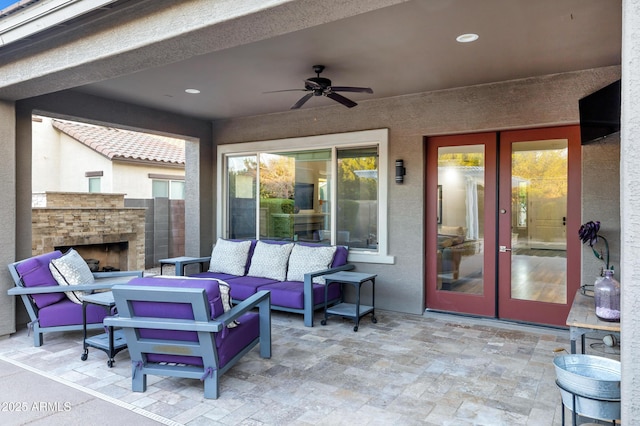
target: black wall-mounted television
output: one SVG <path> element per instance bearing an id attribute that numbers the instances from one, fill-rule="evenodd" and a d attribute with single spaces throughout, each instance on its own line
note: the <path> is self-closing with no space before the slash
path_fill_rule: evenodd
<path id="1" fill-rule="evenodd" d="M 579 100 L 580 127 L 581 133 L 581 142 L 584 144 L 601 138 L 607 136 L 620 130 L 621 94 L 621 82 L 619 80 Z"/>

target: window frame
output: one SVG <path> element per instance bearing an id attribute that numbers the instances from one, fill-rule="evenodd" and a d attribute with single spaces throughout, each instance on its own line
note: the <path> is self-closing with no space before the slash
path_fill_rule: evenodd
<path id="1" fill-rule="evenodd" d="M 227 158 L 231 156 L 256 155 L 270 153 L 330 149 L 332 154 L 331 163 L 331 173 L 334 178 L 331 181 L 331 195 L 336 196 L 337 174 L 337 149 L 362 147 L 377 145 L 378 152 L 378 251 L 364 251 L 350 250 L 348 261 L 353 262 L 391 264 L 395 263 L 395 257 L 388 254 L 389 237 L 388 214 L 388 165 L 389 161 L 388 148 L 388 128 L 371 130 L 282 139 L 278 139 L 241 143 L 218 145 L 217 150 L 217 203 L 219 207 L 216 214 L 217 228 L 217 234 L 226 238 L 229 232 L 227 225 L 228 213 L 228 163 Z M 331 217 L 332 241 L 335 241 L 337 202 L 331 202 Z M 256 218 L 256 239 L 259 232 L 259 214 Z"/>

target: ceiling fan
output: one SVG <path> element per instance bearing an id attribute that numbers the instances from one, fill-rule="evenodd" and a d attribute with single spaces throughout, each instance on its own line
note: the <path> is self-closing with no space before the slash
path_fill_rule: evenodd
<path id="1" fill-rule="evenodd" d="M 325 67 L 324 65 L 314 65 L 313 69 L 317 77 L 312 77 L 305 80 L 305 85 L 304 89 L 292 89 L 264 92 L 265 93 L 271 93 L 291 91 L 304 91 L 309 92 L 296 102 L 290 109 L 298 109 L 304 105 L 312 96 L 325 96 L 349 108 L 356 107 L 357 103 L 335 92 L 349 92 L 366 93 L 373 94 L 373 89 L 366 87 L 332 86 L 331 80 L 320 76 Z"/>

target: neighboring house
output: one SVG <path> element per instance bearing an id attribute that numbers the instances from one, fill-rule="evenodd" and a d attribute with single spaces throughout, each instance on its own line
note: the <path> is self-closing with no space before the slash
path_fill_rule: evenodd
<path id="1" fill-rule="evenodd" d="M 163 137 L 109 127 L 91 125 L 39 116 L 34 116 L 32 125 L 33 139 L 33 163 L 32 192 L 36 193 L 49 191 L 66 192 L 125 193 L 125 198 L 148 199 L 158 197 L 167 197 L 171 199 L 184 199 L 184 179 L 185 157 L 183 140 Z"/>

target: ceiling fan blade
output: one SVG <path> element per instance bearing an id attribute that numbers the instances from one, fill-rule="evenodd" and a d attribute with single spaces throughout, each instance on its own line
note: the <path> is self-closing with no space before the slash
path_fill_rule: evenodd
<path id="1" fill-rule="evenodd" d="M 293 105 L 290 109 L 298 109 L 311 98 L 314 94 L 312 91 L 304 96 Z"/>
<path id="2" fill-rule="evenodd" d="M 331 92 L 326 94 L 326 96 L 340 103 L 349 108 L 351 108 L 357 105 L 357 103 L 343 96 L 336 93 Z"/>
<path id="3" fill-rule="evenodd" d="M 286 89 L 282 90 L 268 91 L 262 92 L 263 94 L 272 93 L 286 92 L 297 91 L 308 91 L 305 89 Z"/>
<path id="4" fill-rule="evenodd" d="M 346 92 L 351 92 L 366 93 L 373 94 L 373 90 L 371 88 L 365 87 L 359 87 L 339 86 L 331 86 L 331 90 L 335 92 L 339 91 Z"/>

